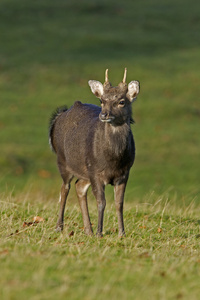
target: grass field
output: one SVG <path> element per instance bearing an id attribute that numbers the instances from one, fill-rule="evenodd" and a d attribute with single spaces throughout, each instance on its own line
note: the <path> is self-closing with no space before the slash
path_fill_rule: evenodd
<path id="1" fill-rule="evenodd" d="M 200 34 L 199 1 L 145 0 L 140 1 L 86 0 L 75 2 L 71 0 L 40 0 L 0 0 L 0 142 L 0 207 L 0 299 L 70 299 L 195 299 L 199 299 L 200 251 L 199 252 L 200 220 L 200 161 L 199 157 L 200 141 L 200 68 Z M 133 106 L 133 116 L 136 123 L 132 128 L 136 145 L 136 160 L 131 172 L 126 194 L 125 213 L 126 239 L 117 239 L 117 225 L 112 188 L 107 188 L 107 204 L 105 218 L 104 237 L 100 239 L 86 237 L 83 233 L 80 211 L 72 188 L 67 207 L 64 233 L 60 235 L 54 232 L 58 208 L 57 202 L 61 181 L 56 165 L 56 157 L 51 152 L 48 145 L 48 124 L 51 113 L 57 106 L 70 105 L 77 99 L 84 102 L 98 104 L 86 83 L 91 79 L 103 81 L 105 69 L 109 67 L 109 77 L 114 86 L 122 79 L 124 67 L 128 68 L 127 81 L 140 80 L 141 92 Z M 97 216 L 95 202 L 90 193 L 89 202 L 94 230 L 96 229 Z M 38 214 L 45 221 L 26 226 Z"/>
<path id="2" fill-rule="evenodd" d="M 0 278 L 1 286 L 0 295 L 1 299 L 92 299 L 199 299 L 200 288 L 199 284 L 200 268 L 200 222 L 199 217 L 200 209 L 193 204 L 189 206 L 178 208 L 171 203 L 166 195 L 156 199 L 152 194 L 150 202 L 137 205 L 127 204 L 125 211 L 126 238 L 119 239 L 117 233 L 117 219 L 113 205 L 109 204 L 106 210 L 105 219 L 104 235 L 102 239 L 85 236 L 82 226 L 80 209 L 71 199 L 66 214 L 66 226 L 63 234 L 59 235 L 54 232 L 56 218 L 54 201 L 46 199 L 37 195 L 37 201 L 28 194 L 18 198 L 7 198 L 1 201 L 1 230 L 0 263 L 1 267 Z M 91 218 L 95 231 L 97 214 L 95 205 L 90 203 Z M 39 216 L 43 218 L 43 222 L 25 226 L 24 222 L 32 224 L 34 216 Z"/>

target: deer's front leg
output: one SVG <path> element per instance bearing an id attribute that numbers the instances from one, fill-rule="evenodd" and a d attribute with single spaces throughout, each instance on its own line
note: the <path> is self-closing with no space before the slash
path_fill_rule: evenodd
<path id="1" fill-rule="evenodd" d="M 103 225 L 104 211 L 106 206 L 105 191 L 105 186 L 99 183 L 99 184 L 96 183 L 92 183 L 92 187 L 93 193 L 97 201 L 98 215 L 98 224 L 96 236 L 101 237 L 104 235 L 102 233 L 103 229 Z"/>
<path id="2" fill-rule="evenodd" d="M 126 186 L 126 182 L 118 185 L 116 185 L 114 186 L 115 202 L 116 209 L 118 218 L 118 227 L 119 231 L 118 233 L 119 237 L 125 236 L 124 224 L 123 217 L 123 209 L 124 195 Z"/>

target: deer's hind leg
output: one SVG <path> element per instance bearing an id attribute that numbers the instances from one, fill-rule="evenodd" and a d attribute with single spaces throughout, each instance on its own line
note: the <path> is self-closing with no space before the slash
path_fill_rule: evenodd
<path id="1" fill-rule="evenodd" d="M 88 208 L 87 199 L 87 192 L 90 185 L 90 181 L 87 181 L 82 179 L 78 179 L 76 182 L 76 190 L 80 206 L 82 214 L 83 221 L 85 234 L 89 235 L 93 235 L 93 232 L 90 220 Z"/>
<path id="2" fill-rule="evenodd" d="M 73 177 L 73 175 L 68 172 L 67 172 L 65 168 L 63 168 L 63 165 L 58 163 L 58 165 L 62 179 L 63 179 L 63 183 L 61 187 L 60 198 L 59 203 L 60 201 L 60 208 L 57 222 L 56 227 L 56 231 L 62 231 L 64 226 L 64 214 L 67 197 L 69 193 L 70 187 L 70 183 Z"/>

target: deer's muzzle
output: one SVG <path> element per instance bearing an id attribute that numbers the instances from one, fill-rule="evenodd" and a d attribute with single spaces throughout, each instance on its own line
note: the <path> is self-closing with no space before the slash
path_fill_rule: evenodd
<path id="1" fill-rule="evenodd" d="M 99 115 L 99 119 L 103 122 L 111 123 L 111 122 L 116 118 L 108 113 L 102 113 L 102 111 Z"/>

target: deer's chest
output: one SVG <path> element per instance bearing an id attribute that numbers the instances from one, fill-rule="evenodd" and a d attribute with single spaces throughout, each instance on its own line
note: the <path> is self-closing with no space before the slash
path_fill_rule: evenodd
<path id="1" fill-rule="evenodd" d="M 98 164 L 95 165 L 96 171 L 96 175 L 97 173 L 100 180 L 100 181 L 106 185 L 109 184 L 114 185 L 118 183 L 120 183 L 125 182 L 127 177 L 134 160 L 134 155 L 127 154 L 119 159 L 119 156 L 117 160 L 113 159 L 103 159 L 101 164 L 96 163 Z"/>

